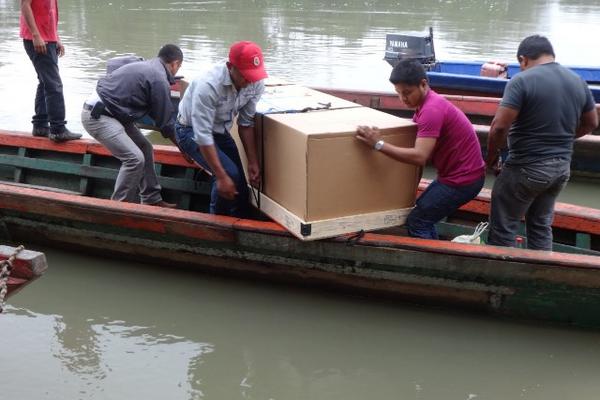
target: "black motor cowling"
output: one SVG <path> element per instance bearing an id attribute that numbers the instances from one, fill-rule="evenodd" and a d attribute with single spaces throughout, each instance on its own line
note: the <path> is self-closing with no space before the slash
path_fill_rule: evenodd
<path id="1" fill-rule="evenodd" d="M 427 71 L 431 69 L 436 62 L 433 41 L 433 30 L 429 27 L 429 35 L 425 36 L 415 36 L 400 34 L 386 34 L 386 49 L 384 58 L 389 64 L 393 66 L 397 65 L 400 61 L 409 59 L 421 62 Z"/>

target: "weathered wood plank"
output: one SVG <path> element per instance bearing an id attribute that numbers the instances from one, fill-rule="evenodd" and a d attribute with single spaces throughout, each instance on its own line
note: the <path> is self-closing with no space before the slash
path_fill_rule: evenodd
<path id="1" fill-rule="evenodd" d="M 405 220 L 412 208 L 407 208 L 396 210 L 388 210 L 380 212 L 343 217 L 325 220 L 311 221 L 305 221 L 289 211 L 267 196 L 263 193 L 257 193 L 260 199 L 251 196 L 251 203 L 279 223 L 288 229 L 293 235 L 302 240 L 316 240 L 336 236 L 350 232 L 369 231 L 396 226 L 404 224 Z"/>
<path id="2" fill-rule="evenodd" d="M 98 223 L 126 229 L 176 235 L 217 242 L 235 242 L 235 232 L 232 228 L 237 219 L 230 217 L 218 216 L 182 210 L 164 208 L 109 200 L 84 197 L 25 188 L 16 187 L 0 184 L 0 209 L 18 211 L 22 213 L 35 214 L 42 216 L 91 223 Z"/>

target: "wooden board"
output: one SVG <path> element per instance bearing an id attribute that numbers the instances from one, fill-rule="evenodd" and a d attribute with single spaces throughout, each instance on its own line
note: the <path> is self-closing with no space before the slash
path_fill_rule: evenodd
<path id="1" fill-rule="evenodd" d="M 363 231 L 369 231 L 403 225 L 412 208 L 407 208 L 370 213 L 316 221 L 305 221 L 300 218 L 267 196 L 263 193 L 259 193 L 255 188 L 249 187 L 251 192 L 250 198 L 252 204 L 280 224 L 295 236 L 301 240 L 305 241 L 329 238 L 345 234 Z"/>

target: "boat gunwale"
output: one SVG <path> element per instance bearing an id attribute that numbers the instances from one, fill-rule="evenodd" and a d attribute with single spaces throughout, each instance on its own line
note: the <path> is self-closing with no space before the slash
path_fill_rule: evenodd
<path id="1" fill-rule="evenodd" d="M 136 219 L 140 218 L 152 222 L 151 231 L 158 233 L 173 233 L 187 235 L 209 241 L 237 244 L 236 231 L 248 231 L 265 234 L 292 237 L 284 228 L 273 222 L 248 220 L 193 211 L 169 209 L 133 203 L 117 202 L 112 200 L 95 198 L 22 187 L 16 187 L 0 183 L 0 208 L 54 217 L 61 217 L 59 210 L 69 208 L 69 219 L 88 223 L 93 210 L 122 216 L 127 218 L 115 218 L 102 224 L 143 230 L 146 225 Z M 429 252 L 474 258 L 533 264 L 551 267 L 562 267 L 600 270 L 600 257 L 594 256 L 492 246 L 484 246 L 373 233 L 367 233 L 361 238 L 354 241 L 354 245 Z M 27 210 L 27 201 L 38 201 L 43 211 Z M 348 242 L 349 234 L 323 241 L 332 243 Z M 183 227 L 177 224 L 188 225 Z"/>

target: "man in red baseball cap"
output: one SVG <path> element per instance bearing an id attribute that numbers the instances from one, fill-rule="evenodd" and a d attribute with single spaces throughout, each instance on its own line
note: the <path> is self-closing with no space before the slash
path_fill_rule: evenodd
<path id="1" fill-rule="evenodd" d="M 229 62 L 242 76 L 247 82 L 252 83 L 267 78 L 267 74 L 264 68 L 264 62 L 261 48 L 255 43 L 247 41 L 243 41 L 235 43 L 231 46 L 229 54 Z"/>
<path id="2" fill-rule="evenodd" d="M 260 181 L 260 174 L 254 130 L 254 118 L 257 104 L 264 90 L 263 80 L 267 77 L 261 48 L 253 42 L 241 41 L 230 46 L 229 59 L 216 65 L 205 74 L 195 79 L 191 82 L 179 104 L 179 111 L 176 125 L 177 139 L 180 149 L 213 175 L 210 209 L 212 214 L 230 215 L 242 217 L 247 215 L 249 193 L 243 167 L 236 144 L 230 134 L 234 119 L 237 115 L 238 132 L 245 150 L 248 162 L 248 176 L 251 184 L 257 186 Z"/>

